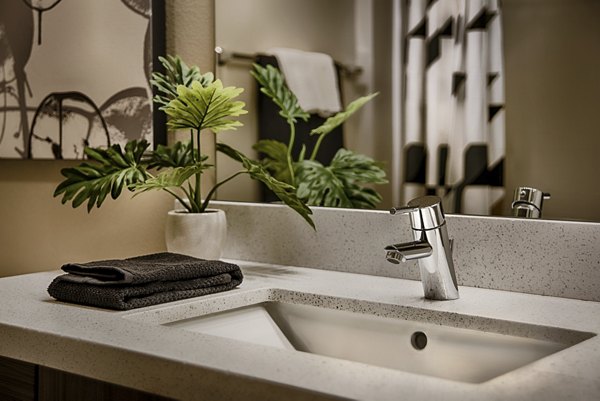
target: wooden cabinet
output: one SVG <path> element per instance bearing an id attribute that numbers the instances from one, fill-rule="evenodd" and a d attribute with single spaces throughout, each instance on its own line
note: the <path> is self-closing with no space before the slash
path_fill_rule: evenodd
<path id="1" fill-rule="evenodd" d="M 121 400 L 136 401 L 172 401 L 171 399 L 108 383 L 73 374 L 4 357 L 0 357 L 0 400 L 5 401 L 113 401 Z"/>
<path id="2" fill-rule="evenodd" d="M 36 401 L 36 387 L 38 368 L 36 365 L 11 359 L 0 357 L 0 400 L 7 401 Z"/>

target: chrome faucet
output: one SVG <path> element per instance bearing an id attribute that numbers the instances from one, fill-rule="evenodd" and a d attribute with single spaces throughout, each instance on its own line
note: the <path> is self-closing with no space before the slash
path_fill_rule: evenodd
<path id="1" fill-rule="evenodd" d="M 426 298 L 436 300 L 451 300 L 459 298 L 458 287 L 452 257 L 452 242 L 448 237 L 447 228 L 440 198 L 436 196 L 424 196 L 410 201 L 406 207 L 391 209 L 390 214 L 410 214 L 412 230 L 415 241 L 405 243 L 390 245 L 384 248 L 387 252 L 386 257 L 389 262 L 397 264 L 409 260 L 418 260 L 421 278 Z"/>
<path id="2" fill-rule="evenodd" d="M 551 198 L 550 194 L 534 188 L 528 187 L 518 187 L 515 189 L 513 201 L 511 205 L 514 217 L 533 218 L 541 218 L 543 205 L 543 201 Z"/>

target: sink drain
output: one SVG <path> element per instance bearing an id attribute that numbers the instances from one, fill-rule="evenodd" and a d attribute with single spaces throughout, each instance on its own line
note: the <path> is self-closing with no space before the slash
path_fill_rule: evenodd
<path id="1" fill-rule="evenodd" d="M 420 331 L 419 331 L 412 333 L 411 339 L 411 343 L 413 347 L 417 350 L 422 350 L 426 347 L 428 340 L 426 334 Z"/>

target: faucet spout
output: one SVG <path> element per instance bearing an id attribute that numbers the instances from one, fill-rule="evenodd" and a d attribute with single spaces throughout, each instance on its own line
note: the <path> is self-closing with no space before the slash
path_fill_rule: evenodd
<path id="1" fill-rule="evenodd" d="M 440 198 L 433 196 L 426 196 L 410 201 L 407 207 L 392 209 L 391 214 L 403 213 L 410 213 L 414 241 L 386 246 L 386 259 L 390 262 L 396 264 L 410 260 L 418 260 L 425 295 L 426 299 L 443 300 L 450 300 L 459 298 L 457 281 L 455 274 L 452 256 L 453 245 L 448 236 L 447 228 Z"/>
<path id="2" fill-rule="evenodd" d="M 411 260 L 415 260 L 430 256 L 433 252 L 433 248 L 429 243 L 426 238 L 422 238 L 421 240 L 387 246 L 385 249 L 387 251 L 386 258 L 391 263 L 397 264 Z"/>

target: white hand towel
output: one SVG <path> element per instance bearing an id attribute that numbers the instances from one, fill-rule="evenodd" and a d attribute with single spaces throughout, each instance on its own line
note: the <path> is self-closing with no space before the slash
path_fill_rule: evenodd
<path id="1" fill-rule="evenodd" d="M 283 48 L 273 48 L 269 52 L 276 57 L 289 89 L 295 94 L 302 109 L 309 113 L 317 113 L 323 117 L 327 117 L 342 110 L 337 74 L 333 59 L 327 54 L 303 51 L 295 49 Z"/>

